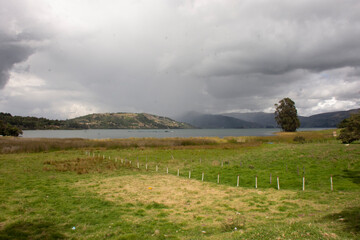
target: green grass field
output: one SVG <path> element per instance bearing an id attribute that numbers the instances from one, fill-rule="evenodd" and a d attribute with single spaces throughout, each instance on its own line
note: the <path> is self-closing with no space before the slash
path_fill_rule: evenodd
<path id="1" fill-rule="evenodd" d="M 1 153 L 0 158 L 0 239 L 360 239 L 360 143 L 344 145 L 332 137 L 331 131 L 279 135 L 272 137 L 246 137 L 219 139 L 142 139 L 97 141 L 81 140 L 33 140 L 6 138 L 0 138 Z M 302 136 L 304 141 L 293 141 L 295 136 Z M 305 176 L 305 192 L 301 189 Z M 277 176 L 280 182 L 280 190 L 277 189 Z M 331 175 L 333 182 L 333 192 L 330 183 Z M 257 190 L 254 182 L 257 176 Z"/>

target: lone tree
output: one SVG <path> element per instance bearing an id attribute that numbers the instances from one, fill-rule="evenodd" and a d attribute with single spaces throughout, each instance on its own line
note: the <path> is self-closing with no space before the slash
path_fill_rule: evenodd
<path id="1" fill-rule="evenodd" d="M 343 128 L 342 129 L 338 138 L 338 139 L 342 141 L 342 143 L 350 143 L 352 142 L 360 139 L 360 112 L 356 114 L 352 114 L 349 118 L 343 120 L 338 126 L 339 128 Z"/>
<path id="2" fill-rule="evenodd" d="M 276 109 L 275 114 L 275 119 L 277 123 L 282 129 L 283 131 L 288 132 L 295 132 L 297 128 L 301 127 L 300 126 L 300 122 L 297 115 L 297 109 L 296 109 L 294 101 L 293 101 L 289 98 L 285 98 L 281 100 L 280 99 L 279 104 L 275 104 Z"/>

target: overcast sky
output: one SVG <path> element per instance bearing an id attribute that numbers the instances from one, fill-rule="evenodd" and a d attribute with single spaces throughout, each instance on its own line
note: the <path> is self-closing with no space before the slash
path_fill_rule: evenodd
<path id="1" fill-rule="evenodd" d="M 271 112 L 278 101 L 287 96 L 295 101 L 299 114 L 305 116 L 329 111 L 346 110 L 360 107 L 360 0 L 354 0 L 123 0 L 0 0 L 0 111 L 9 112 L 14 115 L 47 117 L 53 119 L 64 119 L 97 112 L 145 112 L 172 117 L 188 111 L 196 111 L 210 113 L 264 111 Z"/>

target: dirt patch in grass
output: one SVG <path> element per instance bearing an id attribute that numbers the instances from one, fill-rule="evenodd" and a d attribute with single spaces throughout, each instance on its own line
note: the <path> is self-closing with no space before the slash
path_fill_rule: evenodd
<path id="1" fill-rule="evenodd" d="M 128 218 L 135 222 L 139 222 L 139 213 L 143 219 L 161 217 L 165 218 L 169 221 L 186 225 L 190 228 L 202 228 L 206 227 L 229 230 L 232 227 L 238 230 L 248 228 L 255 228 L 257 224 L 261 224 L 274 221 L 280 221 L 291 223 L 313 219 L 316 214 L 325 211 L 326 207 L 311 200 L 301 199 L 296 198 L 296 192 L 283 190 L 280 191 L 272 189 L 260 190 L 231 187 L 168 175 L 137 175 L 133 176 L 125 176 L 108 178 L 89 183 L 82 182 L 78 183 L 77 187 L 95 192 L 107 200 L 121 204 L 127 203 L 129 207 L 139 207 L 142 211 Z"/>

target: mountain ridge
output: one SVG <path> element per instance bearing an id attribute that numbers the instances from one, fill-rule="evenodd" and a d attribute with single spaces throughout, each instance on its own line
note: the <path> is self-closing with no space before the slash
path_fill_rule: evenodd
<path id="1" fill-rule="evenodd" d="M 196 127 L 201 128 L 209 128 L 208 122 L 214 119 L 222 119 L 225 117 L 229 120 L 230 117 L 232 120 L 227 122 L 225 126 L 220 122 L 213 128 L 239 128 L 237 124 L 231 124 L 234 123 L 238 123 L 233 119 L 241 120 L 245 127 L 239 127 L 242 128 L 254 128 L 254 126 L 260 128 L 278 128 L 277 124 L 275 120 L 275 113 L 255 112 L 245 113 L 241 113 L 233 112 L 235 113 L 215 114 L 204 114 L 196 112 L 190 112 L 176 119 L 188 123 Z M 358 109 L 353 109 L 345 111 L 341 111 L 329 112 L 312 115 L 307 117 L 303 116 L 298 116 L 300 121 L 300 128 L 336 128 L 339 123 L 344 119 L 349 117 L 351 114 L 359 112 L 360 108 Z"/>
<path id="2" fill-rule="evenodd" d="M 261 128 L 261 125 L 256 123 L 243 120 L 228 116 L 211 114 L 202 114 L 194 112 L 190 112 L 180 118 L 179 121 L 184 122 L 185 122 L 199 128 Z"/>

